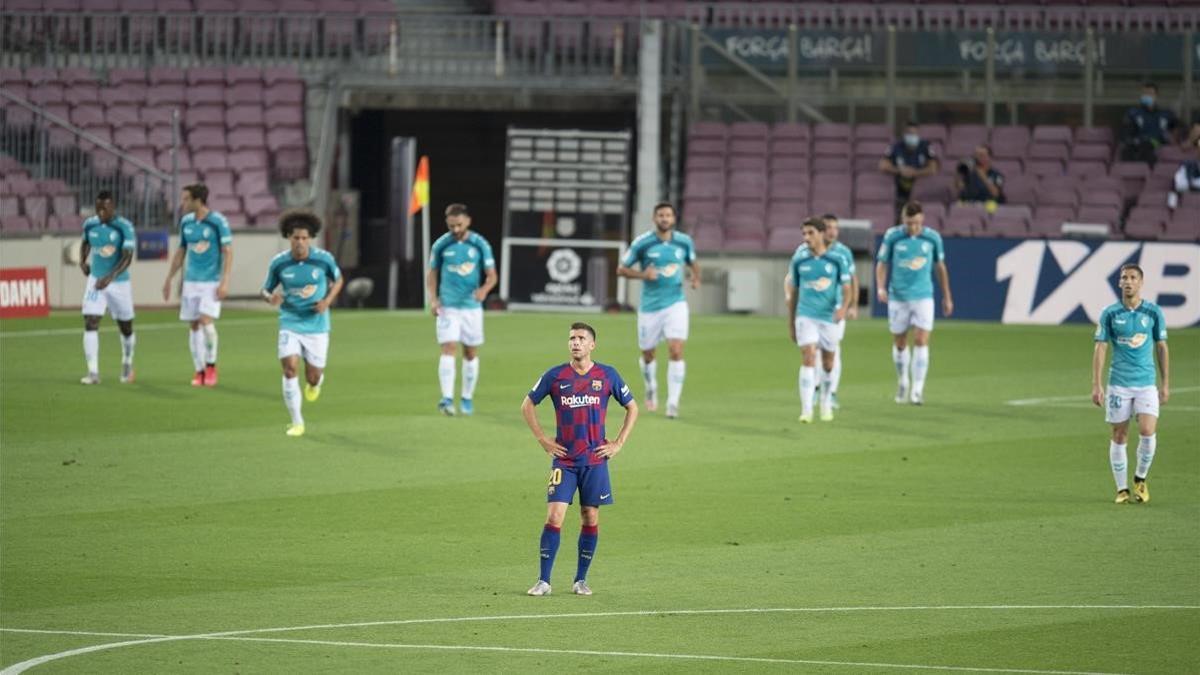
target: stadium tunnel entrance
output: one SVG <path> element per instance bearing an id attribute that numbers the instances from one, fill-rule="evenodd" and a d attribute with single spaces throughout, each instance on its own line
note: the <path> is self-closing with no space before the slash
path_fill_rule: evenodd
<path id="1" fill-rule="evenodd" d="M 630 100 L 610 101 L 611 109 L 567 110 L 494 111 L 490 110 L 420 110 L 366 109 L 350 113 L 350 188 L 360 192 L 359 267 L 346 271 L 349 277 L 364 276 L 374 279 L 374 291 L 365 303 L 376 308 L 387 305 L 389 145 L 393 137 L 406 136 L 417 138 L 417 154 L 430 157 L 430 221 L 431 239 L 446 232 L 442 214 L 449 203 L 466 203 L 472 213 L 472 229 L 487 238 L 499 256 L 503 222 L 506 134 L 509 127 L 604 131 L 627 130 L 636 133 L 636 113 Z M 422 296 L 419 291 L 407 294 L 407 307 L 419 307 Z M 423 279 L 424 272 L 411 270 L 401 279 Z M 631 166 L 631 190 L 636 186 L 635 166 Z M 418 250 L 427 243 L 419 242 Z"/>

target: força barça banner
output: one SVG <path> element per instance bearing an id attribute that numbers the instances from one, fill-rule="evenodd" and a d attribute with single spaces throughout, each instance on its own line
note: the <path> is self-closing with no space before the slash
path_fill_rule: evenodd
<path id="1" fill-rule="evenodd" d="M 1120 300 L 1117 279 L 1120 266 L 1130 261 L 1139 264 L 1145 273 L 1142 297 L 1160 305 L 1169 328 L 1200 326 L 1200 243 L 1052 240 L 946 239 L 946 258 L 955 305 L 954 318 L 1020 324 L 1096 323 L 1103 308 Z M 875 304 L 874 315 L 886 317 L 886 306 Z M 936 309 L 941 319 L 940 298 Z"/>

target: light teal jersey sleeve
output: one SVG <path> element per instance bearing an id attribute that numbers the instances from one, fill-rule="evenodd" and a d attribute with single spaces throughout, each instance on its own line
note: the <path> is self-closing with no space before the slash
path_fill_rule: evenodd
<path id="1" fill-rule="evenodd" d="M 474 295 L 483 284 L 487 271 L 495 268 L 494 254 L 489 242 L 481 235 L 471 231 L 463 241 L 458 241 L 448 232 L 437 239 L 431 249 L 430 267 L 438 272 L 438 297 L 444 307 L 467 309 L 479 308 L 483 305 Z"/>
<path id="2" fill-rule="evenodd" d="M 852 250 L 844 244 L 836 240 L 830 248 L 830 254 L 841 257 L 844 265 L 852 277 L 855 274 L 854 257 Z M 838 286 L 838 303 L 840 304 L 843 299 L 843 289 L 841 283 Z M 849 283 L 848 279 L 845 283 Z"/>
<path id="3" fill-rule="evenodd" d="M 638 266 L 644 270 L 653 266 L 657 271 L 657 279 L 643 281 L 639 311 L 645 313 L 656 312 L 685 300 L 683 281 L 686 274 L 685 267 L 696 262 L 695 244 L 689 235 L 673 230 L 670 239 L 662 241 L 653 231 L 648 231 L 633 240 L 622 262 L 624 266 L 631 268 Z"/>

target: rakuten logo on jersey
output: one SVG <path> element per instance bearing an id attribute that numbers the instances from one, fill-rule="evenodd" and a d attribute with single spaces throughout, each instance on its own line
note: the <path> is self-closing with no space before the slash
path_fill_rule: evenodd
<path id="1" fill-rule="evenodd" d="M 575 408 L 600 405 L 602 399 L 598 396 L 592 395 L 573 395 L 571 396 L 560 396 L 560 406 L 563 407 Z"/>
<path id="2" fill-rule="evenodd" d="M 1162 307 L 1165 323 L 1171 327 L 1191 326 L 1200 321 L 1200 246 L 1194 244 L 1170 243 L 1107 242 L 1095 249 L 1079 241 L 1030 241 L 1012 248 L 996 260 L 996 282 L 1009 282 L 1001 319 L 1004 323 L 1060 324 L 1066 320 L 1081 307 L 1090 321 L 1096 322 L 1104 308 L 1119 301 L 1118 291 L 1111 280 L 1123 263 L 1136 261 L 1144 271 L 1143 298 L 1157 303 L 1160 296 L 1177 296 L 1184 301 Z M 1044 270 L 1048 265 L 1056 265 L 1066 277 L 1035 305 Z"/>

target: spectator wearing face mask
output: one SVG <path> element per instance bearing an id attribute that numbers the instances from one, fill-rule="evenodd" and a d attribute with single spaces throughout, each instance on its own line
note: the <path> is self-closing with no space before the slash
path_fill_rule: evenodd
<path id="1" fill-rule="evenodd" d="M 1150 81 L 1143 85 L 1142 94 L 1137 105 L 1127 111 L 1121 130 L 1121 140 L 1122 144 L 1120 156 L 1122 161 L 1141 161 L 1153 165 L 1156 160 L 1157 151 L 1160 146 L 1173 142 L 1173 136 L 1179 121 L 1173 112 L 1157 105 L 1157 86 Z"/>
<path id="2" fill-rule="evenodd" d="M 920 138 L 916 123 L 910 122 L 905 125 L 903 138 L 892 145 L 888 152 L 879 162 L 879 171 L 895 176 L 896 188 L 896 199 L 898 203 L 904 203 L 910 200 L 913 187 L 917 179 L 936 174 L 939 169 L 939 162 L 934 151 L 927 141 Z"/>
<path id="3" fill-rule="evenodd" d="M 983 203 L 991 210 L 998 204 L 1006 202 L 1003 190 L 1004 176 L 992 166 L 991 151 L 988 145 L 980 145 L 975 150 L 972 157 L 962 161 L 956 168 L 955 182 L 960 201 L 965 202 Z"/>

